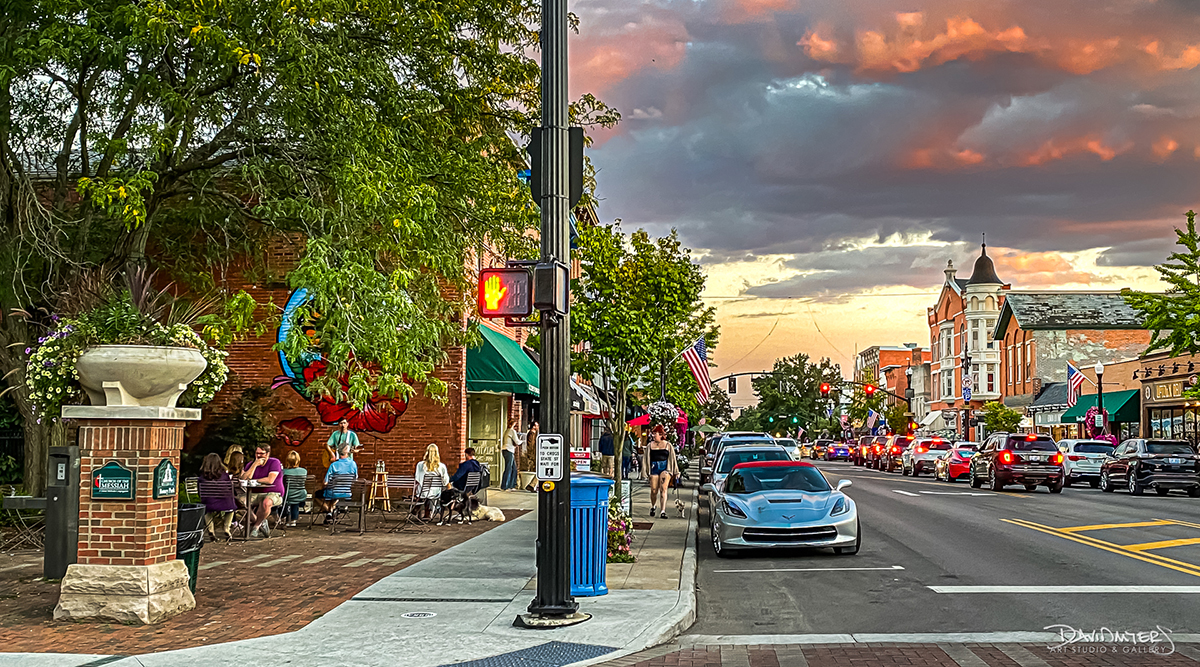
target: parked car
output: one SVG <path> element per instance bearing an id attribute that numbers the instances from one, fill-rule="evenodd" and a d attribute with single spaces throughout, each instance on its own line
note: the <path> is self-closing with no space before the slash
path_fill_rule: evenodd
<path id="1" fill-rule="evenodd" d="M 1200 457 L 1187 441 L 1144 439 L 1130 439 L 1120 444 L 1105 460 L 1100 469 L 1099 488 L 1106 492 L 1111 492 L 1120 486 L 1128 489 L 1131 494 L 1140 495 L 1148 488 L 1153 488 L 1160 495 L 1166 495 L 1173 489 L 1185 490 L 1192 497 L 1200 497 Z"/>
<path id="2" fill-rule="evenodd" d="M 923 472 L 931 473 L 935 471 L 937 460 L 946 452 L 953 448 L 948 440 L 938 437 L 931 438 L 916 438 L 902 453 L 902 475 L 907 476 L 916 476 Z"/>
<path id="3" fill-rule="evenodd" d="M 723 489 L 710 495 L 712 512 L 711 537 L 713 548 L 718 557 L 726 557 L 734 550 L 759 548 L 831 547 L 840 555 L 854 555 L 860 550 L 861 536 L 855 503 L 841 491 L 852 483 L 848 480 L 840 481 L 834 489 L 823 474 L 810 463 L 787 461 L 745 463 L 735 466 L 726 478 Z"/>
<path id="4" fill-rule="evenodd" d="M 712 472 L 709 483 L 702 487 L 702 491 L 710 488 L 719 493 L 726 477 L 737 464 L 765 461 L 791 461 L 791 454 L 778 445 L 763 445 L 729 446 L 722 451 Z"/>
<path id="5" fill-rule="evenodd" d="M 830 445 L 834 444 L 834 441 L 830 439 L 819 439 L 813 443 L 809 453 L 811 459 L 816 460 L 823 459 L 826 451 Z"/>
<path id="6" fill-rule="evenodd" d="M 901 470 L 903 466 L 903 453 L 916 438 L 910 435 L 894 435 L 889 437 L 881 448 L 880 454 L 877 458 L 879 469 L 889 472 Z"/>
<path id="7" fill-rule="evenodd" d="M 885 462 L 890 441 L 893 436 L 878 436 L 874 438 L 874 442 L 867 450 L 865 465 L 869 468 L 880 470 L 886 469 Z"/>
<path id="8" fill-rule="evenodd" d="M 794 460 L 800 460 L 799 451 L 799 446 L 796 440 L 789 438 L 775 438 L 775 443 L 787 450 Z"/>
<path id="9" fill-rule="evenodd" d="M 970 481 L 972 488 L 980 488 L 986 482 L 993 491 L 1001 491 L 1006 485 L 1017 484 L 1024 485 L 1027 491 L 1034 491 L 1038 485 L 1045 485 L 1051 493 L 1061 493 L 1065 476 L 1063 463 L 1064 457 L 1051 437 L 1043 434 L 995 433 L 988 437 L 982 448 L 971 460 Z"/>
<path id="10" fill-rule="evenodd" d="M 965 442 L 954 443 L 950 449 L 942 454 L 935 462 L 935 478 L 944 481 L 953 482 L 970 474 L 970 460 L 977 451 L 979 443 Z"/>
<path id="11" fill-rule="evenodd" d="M 712 468 L 720 453 L 726 446 L 742 444 L 761 445 L 773 445 L 775 440 L 766 433 L 739 431 L 730 431 L 718 434 L 711 440 L 707 450 L 704 463 L 701 468 L 701 485 L 707 480 Z"/>
<path id="12" fill-rule="evenodd" d="M 842 460 L 851 461 L 852 447 L 851 442 L 835 442 L 829 445 L 826 449 L 823 459 L 827 461 Z"/>
<path id="13" fill-rule="evenodd" d="M 1058 442 L 1059 450 L 1064 454 L 1065 478 L 1064 485 L 1070 487 L 1072 483 L 1087 481 L 1094 488 L 1099 487 L 1100 477 L 1100 470 L 1108 454 L 1114 452 L 1114 447 L 1111 443 L 1100 440 L 1065 439 Z"/>
<path id="14" fill-rule="evenodd" d="M 874 436 L 861 436 L 853 446 L 851 460 L 855 466 L 859 466 L 864 465 L 866 458 L 866 450 L 873 443 Z"/>

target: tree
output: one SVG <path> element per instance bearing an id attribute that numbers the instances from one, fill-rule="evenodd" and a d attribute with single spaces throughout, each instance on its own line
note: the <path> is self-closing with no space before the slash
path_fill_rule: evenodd
<path id="1" fill-rule="evenodd" d="M 887 426 L 892 432 L 905 435 L 908 431 L 909 423 L 908 408 L 907 404 L 897 401 L 887 407 L 884 411 Z"/>
<path id="2" fill-rule="evenodd" d="M 827 358 L 823 358 L 817 363 L 813 363 L 807 354 L 798 353 L 792 356 L 775 359 L 771 373 L 752 378 L 751 383 L 759 400 L 757 405 L 745 409 L 729 427 L 733 430 L 767 431 L 776 432 L 783 430 L 794 432 L 801 428 L 814 437 L 823 429 L 839 428 L 836 419 L 831 419 L 826 413 L 834 397 L 821 397 L 820 386 L 823 382 L 835 385 L 841 381 L 840 367 Z M 782 416 L 788 421 L 781 425 L 777 420 Z"/>
<path id="3" fill-rule="evenodd" d="M 1146 354 L 1159 350 L 1168 350 L 1172 356 L 1200 353 L 1200 238 L 1195 225 L 1195 212 L 1190 210 L 1186 214 L 1186 231 L 1176 228 L 1177 243 L 1183 250 L 1172 253 L 1164 263 L 1155 267 L 1161 279 L 1170 286 L 1165 293 L 1158 294 L 1134 291 L 1126 288 L 1122 293 L 1127 303 L 1144 317 L 1144 326 L 1153 332 Z"/>
<path id="4" fill-rule="evenodd" d="M 709 424 L 718 429 L 723 429 L 733 420 L 733 411 L 729 396 L 721 387 L 714 386 L 711 391 L 709 401 L 700 409 L 700 415 L 708 420 Z"/>
<path id="5" fill-rule="evenodd" d="M 876 385 L 876 379 L 871 371 L 866 371 L 863 376 L 862 382 L 876 387 L 875 391 L 868 393 L 863 385 L 855 385 L 848 412 L 852 422 L 866 422 L 871 411 L 878 413 L 877 424 L 881 425 L 887 420 L 884 411 L 884 405 L 887 395 Z"/>
<path id="6" fill-rule="evenodd" d="M 467 340 L 467 258 L 486 249 L 502 256 L 532 256 L 531 231 L 538 216 L 518 175 L 526 160 L 512 138 L 528 134 L 538 108 L 537 3 L 530 0 L 486 0 L 448 5 L 403 0 L 298 2 L 131 0 L 34 0 L 6 4 L 0 23 L 0 215 L 7 237 L 0 255 L 0 313 L 21 309 L 33 316 L 0 320 L 0 368 L 25 419 L 26 485 L 35 494 L 44 484 L 46 445 L 67 441 L 63 423 L 37 425 L 31 417 L 22 351 L 54 314 L 73 315 L 90 305 L 77 300 L 81 285 L 145 265 L 160 266 L 194 293 L 221 289 L 231 275 L 281 281 L 265 250 L 270 239 L 298 239 L 304 254 L 286 280 L 309 291 L 314 336 L 292 335 L 284 345 L 293 354 L 317 341 L 329 371 L 310 387 L 361 405 L 375 393 L 407 397 L 419 386 L 437 398 L 446 390 L 431 372 L 444 358 L 443 347 Z M 589 95 L 573 106 L 574 123 L 614 123 L 618 115 Z M 254 306 L 225 292 L 226 302 Z"/>
<path id="7" fill-rule="evenodd" d="M 984 403 L 982 421 L 988 432 L 1013 432 L 1018 429 L 1022 416 L 1020 412 L 995 401 Z"/>
<path id="8" fill-rule="evenodd" d="M 578 253 L 582 276 L 573 282 L 572 291 L 576 298 L 571 308 L 572 370 L 592 379 L 616 402 L 610 408 L 609 426 L 614 434 L 624 433 L 626 405 L 632 390 L 638 389 L 650 396 L 659 396 L 659 377 L 667 370 L 680 386 L 691 377 L 684 363 L 667 364 L 673 354 L 703 335 L 710 350 L 716 347 L 718 329 L 713 325 L 714 309 L 705 307 L 700 298 L 705 278 L 674 231 L 667 237 L 654 239 L 641 229 L 626 237 L 618 223 L 581 228 Z M 615 457 L 620 460 L 625 439 L 615 438 Z M 621 494 L 619 465 L 615 468 L 616 494 Z M 673 394 L 678 404 L 688 405 L 677 392 Z M 688 392 L 693 395 L 697 389 L 693 378 Z M 695 398 L 690 405 L 695 411 Z"/>

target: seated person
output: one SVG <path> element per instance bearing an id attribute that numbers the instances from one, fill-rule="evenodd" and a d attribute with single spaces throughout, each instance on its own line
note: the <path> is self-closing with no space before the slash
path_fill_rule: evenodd
<path id="1" fill-rule="evenodd" d="M 253 480 L 258 482 L 258 486 L 252 488 L 250 515 L 252 528 L 251 537 L 270 537 L 270 532 L 267 520 L 270 516 L 272 507 L 281 506 L 284 492 L 282 476 L 283 467 L 279 459 L 270 456 L 271 448 L 269 444 L 262 444 L 256 447 L 254 459 L 245 464 L 244 469 L 239 478 L 245 480 Z"/>
<path id="2" fill-rule="evenodd" d="M 476 472 L 480 473 L 482 483 L 483 468 L 479 461 L 474 457 L 476 453 L 474 448 L 469 447 L 464 452 L 466 457 L 464 461 L 460 463 L 454 474 L 450 480 L 450 484 L 460 491 L 465 489 L 467 477 L 469 473 Z"/>
<path id="3" fill-rule="evenodd" d="M 358 472 L 357 466 L 351 457 L 351 446 L 348 442 L 338 448 L 339 458 L 331 463 L 327 471 L 324 482 L 326 486 L 313 495 L 326 514 L 324 525 L 332 523 L 338 499 L 347 499 L 351 497 L 350 488 L 339 491 L 334 490 L 330 485 L 333 475 L 351 475 L 357 478 Z"/>
<path id="4" fill-rule="evenodd" d="M 237 505 L 232 493 L 232 488 L 229 484 L 231 479 L 219 454 L 210 452 L 203 459 L 200 470 L 200 490 L 201 500 L 206 509 L 205 520 L 207 538 L 216 540 L 214 520 L 221 520 L 225 540 L 232 540 L 231 527 Z M 225 483 L 224 493 L 207 493 L 211 488 L 221 486 L 209 482 Z"/>

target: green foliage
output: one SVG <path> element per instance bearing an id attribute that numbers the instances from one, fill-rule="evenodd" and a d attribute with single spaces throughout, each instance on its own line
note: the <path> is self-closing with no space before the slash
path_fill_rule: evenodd
<path id="1" fill-rule="evenodd" d="M 668 374 L 668 399 L 692 416 L 699 412 L 694 395 L 698 389 L 685 364 L 672 357 L 703 334 L 710 351 L 716 348 L 718 329 L 714 326 L 715 310 L 704 306 L 700 296 L 706 278 L 674 231 L 667 237 L 654 239 L 641 229 L 626 236 L 617 224 L 586 226 L 580 230 L 578 255 L 582 270 L 581 277 L 573 281 L 572 292 L 578 297 L 571 306 L 571 342 L 576 346 L 572 356 L 572 371 L 596 379 L 601 389 L 617 398 L 608 423 L 613 433 L 624 433 L 625 405 L 631 390 L 638 389 L 653 397 L 658 397 L 660 374 Z M 619 461 L 624 442 L 617 438 L 616 455 Z"/>
<path id="2" fill-rule="evenodd" d="M 707 403 L 701 408 L 700 415 L 708 420 L 710 425 L 723 430 L 733 419 L 733 411 L 729 396 L 721 387 L 713 386 Z"/>
<path id="3" fill-rule="evenodd" d="M 1134 291 L 1127 288 L 1122 292 L 1126 302 L 1143 316 L 1144 326 L 1153 332 L 1146 354 L 1159 350 L 1168 350 L 1172 356 L 1200 353 L 1200 235 L 1196 230 L 1194 210 L 1186 212 L 1186 230 L 1175 229 L 1177 244 L 1183 249 L 1172 253 L 1164 263 L 1155 267 L 1161 279 L 1170 286 L 1165 293 L 1159 294 Z"/>
<path id="4" fill-rule="evenodd" d="M 23 476 L 21 467 L 16 458 L 7 454 L 0 454 L 0 485 L 19 484 L 22 480 Z"/>
<path id="5" fill-rule="evenodd" d="M 884 411 L 883 407 L 888 396 L 878 389 L 877 380 L 871 371 L 866 371 L 860 382 L 877 386 L 877 390 L 871 395 L 867 394 L 864 387 L 860 385 L 855 385 L 848 412 L 852 422 L 865 422 L 871 410 L 882 415 Z"/>
<path id="6" fill-rule="evenodd" d="M 779 425 L 769 421 L 773 416 L 777 419 L 782 415 L 789 419 L 782 431 L 794 434 L 798 427 L 804 428 L 806 433 L 811 434 L 822 429 L 833 427 L 836 423 L 825 415 L 832 399 L 821 396 L 820 385 L 827 382 L 836 385 L 841 379 L 840 367 L 825 357 L 815 364 L 807 354 L 799 353 L 793 356 L 775 359 L 771 374 L 753 378 L 752 385 L 759 400 L 755 414 L 757 430 L 775 432 L 780 431 Z M 798 424 L 791 424 L 790 419 L 798 416 Z"/>
<path id="7" fill-rule="evenodd" d="M 903 434 L 907 433 L 909 422 L 909 417 L 907 416 L 908 406 L 904 402 L 898 401 L 884 409 L 884 414 L 888 428 L 894 433 Z"/>
<path id="8" fill-rule="evenodd" d="M 276 439 L 279 416 L 285 405 L 276 392 L 272 391 L 268 386 L 256 385 L 244 389 L 238 397 L 229 413 L 221 417 L 209 427 L 200 445 L 187 453 L 181 464 L 188 472 L 197 471 L 205 455 L 214 452 L 223 456 L 230 446 L 237 446 L 247 453 L 252 453 L 257 446 L 271 443 Z"/>
<path id="9" fill-rule="evenodd" d="M 992 401 L 985 404 L 982 409 L 983 415 L 981 419 L 988 432 L 1017 432 L 1022 416 L 1021 412 L 1003 405 L 1001 402 Z"/>
<path id="10" fill-rule="evenodd" d="M 610 502 L 608 522 L 607 557 L 607 563 L 632 563 L 636 560 L 631 551 L 633 540 L 633 522 L 631 517 L 623 511 L 618 498 L 612 498 Z"/>

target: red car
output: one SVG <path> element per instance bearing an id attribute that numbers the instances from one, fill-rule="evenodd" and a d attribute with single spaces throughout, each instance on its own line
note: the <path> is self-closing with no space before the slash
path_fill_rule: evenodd
<path id="1" fill-rule="evenodd" d="M 970 460 L 977 450 L 977 443 L 956 443 L 954 447 L 937 460 L 935 466 L 935 479 L 954 483 L 958 478 L 968 476 L 970 472 Z"/>

